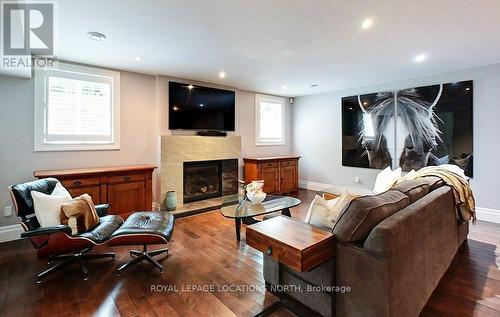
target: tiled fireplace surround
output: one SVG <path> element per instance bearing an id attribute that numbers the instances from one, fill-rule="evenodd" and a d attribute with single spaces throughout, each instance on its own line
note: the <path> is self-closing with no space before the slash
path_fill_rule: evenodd
<path id="1" fill-rule="evenodd" d="M 162 209 L 166 209 L 166 193 L 170 190 L 175 190 L 176 194 L 178 210 L 182 210 L 184 197 L 183 174 L 185 162 L 193 162 L 237 159 L 240 157 L 241 147 L 241 138 L 237 136 L 216 137 L 202 136 L 170 135 L 161 137 L 161 203 Z M 190 205 L 196 203 L 186 203 Z"/>

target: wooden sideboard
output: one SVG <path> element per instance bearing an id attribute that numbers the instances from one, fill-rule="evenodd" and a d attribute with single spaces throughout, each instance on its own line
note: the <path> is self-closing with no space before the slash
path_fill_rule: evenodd
<path id="1" fill-rule="evenodd" d="M 264 180 L 264 192 L 271 194 L 276 194 L 289 193 L 298 191 L 298 161 L 301 156 L 282 156 L 278 157 L 247 158 L 243 158 L 244 162 L 244 172 L 245 184 L 255 180 Z"/>
<path id="2" fill-rule="evenodd" d="M 152 210 L 152 172 L 157 167 L 150 165 L 131 165 L 127 166 L 75 169 L 35 171 L 34 176 L 38 179 L 52 177 L 58 179 L 73 197 L 86 193 L 91 196 L 94 204 L 101 204 L 106 203 L 110 204 L 109 214 L 117 214 L 125 218 L 135 211 Z"/>

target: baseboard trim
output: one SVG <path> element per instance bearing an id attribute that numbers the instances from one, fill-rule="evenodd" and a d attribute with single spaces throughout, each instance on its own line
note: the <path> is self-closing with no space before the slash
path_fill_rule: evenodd
<path id="1" fill-rule="evenodd" d="M 299 188 L 307 189 L 310 190 L 321 191 L 332 186 L 333 185 L 322 183 L 314 182 L 302 180 L 299 180 L 298 183 Z"/>
<path id="2" fill-rule="evenodd" d="M 20 239 L 20 236 L 23 231 L 23 227 L 19 224 L 15 224 L 15 225 L 4 226 L 0 227 L 0 243 L 11 241 L 15 240 Z"/>
<path id="3" fill-rule="evenodd" d="M 322 191 L 328 189 L 344 190 L 349 189 L 349 186 L 335 185 L 323 183 L 314 182 L 303 180 L 299 180 L 299 187 L 305 189 L 317 191 Z M 500 210 L 496 209 L 484 208 L 480 207 L 476 207 L 476 215 L 478 220 L 496 223 L 500 223 Z"/>
<path id="4" fill-rule="evenodd" d="M 487 208 L 477 207 L 476 208 L 476 216 L 478 220 L 479 220 L 496 223 L 500 223 L 500 210 Z"/>

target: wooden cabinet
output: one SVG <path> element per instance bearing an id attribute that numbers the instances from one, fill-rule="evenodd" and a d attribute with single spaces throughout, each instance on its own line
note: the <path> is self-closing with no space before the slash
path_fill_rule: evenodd
<path id="1" fill-rule="evenodd" d="M 250 158 L 244 158 L 244 171 L 245 183 L 248 183 L 254 180 L 264 180 L 264 192 L 271 194 L 276 194 L 289 193 L 298 191 L 298 161 L 301 156 L 284 156 L 282 157 Z"/>
<path id="2" fill-rule="evenodd" d="M 133 165 L 129 166 L 95 168 L 41 171 L 35 171 L 33 175 L 37 178 L 43 178 L 52 177 L 60 180 L 64 187 L 75 197 L 85 193 L 89 194 L 92 198 L 94 204 L 99 204 L 106 203 L 110 204 L 109 214 L 117 214 L 125 218 L 130 214 L 136 211 L 152 210 L 152 172 L 157 167 L 149 165 Z"/>

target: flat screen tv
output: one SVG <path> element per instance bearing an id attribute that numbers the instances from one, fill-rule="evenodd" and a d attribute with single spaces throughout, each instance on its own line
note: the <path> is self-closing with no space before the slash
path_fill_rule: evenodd
<path id="1" fill-rule="evenodd" d="M 169 82 L 169 129 L 173 130 L 180 129 L 184 130 L 223 131 L 235 131 L 235 92 L 233 91 L 212 88 L 176 82 Z"/>

